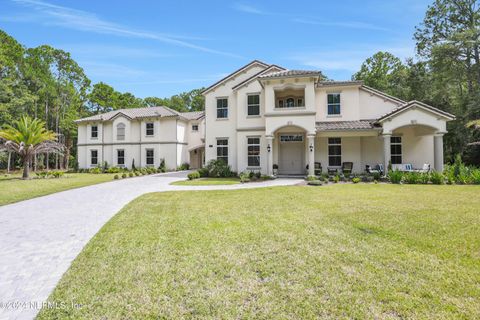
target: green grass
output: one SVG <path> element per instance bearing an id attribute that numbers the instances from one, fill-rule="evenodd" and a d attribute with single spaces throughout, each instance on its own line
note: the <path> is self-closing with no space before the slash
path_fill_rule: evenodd
<path id="1" fill-rule="evenodd" d="M 24 180 L 20 179 L 21 175 L 17 174 L 5 176 L 5 175 L 0 176 L 0 199 L 0 205 L 3 205 L 29 199 L 71 189 L 95 184 L 108 181 L 113 181 L 114 174 L 87 174 L 74 173 L 70 174 L 66 174 L 61 178 L 56 179 L 52 178 L 46 179 L 38 179 Z M 32 173 L 32 178 L 36 175 Z"/>
<path id="2" fill-rule="evenodd" d="M 228 178 L 203 178 L 192 180 L 185 180 L 173 182 L 171 183 L 172 185 L 189 186 L 195 186 L 216 185 L 231 185 L 238 184 L 240 183 L 240 179 L 236 177 L 230 177 Z"/>
<path id="3" fill-rule="evenodd" d="M 334 185 L 326 187 L 282 187 L 263 189 L 158 193 L 145 195 L 132 202 L 102 228 L 77 258 L 50 297 L 49 301 L 81 304 L 81 308 L 45 309 L 39 314 L 39 319 L 172 319 L 179 318 L 238 319 L 313 319 L 480 319 L 480 186 L 422 186 L 361 184 L 357 185 Z"/>

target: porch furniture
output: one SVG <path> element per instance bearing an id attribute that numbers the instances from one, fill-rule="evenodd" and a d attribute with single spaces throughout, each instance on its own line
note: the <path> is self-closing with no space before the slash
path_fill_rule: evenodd
<path id="1" fill-rule="evenodd" d="M 424 164 L 423 165 L 422 169 L 416 169 L 412 171 L 423 173 L 427 173 L 430 172 L 431 168 L 430 164 L 426 163 Z"/>
<path id="2" fill-rule="evenodd" d="M 327 167 L 327 171 L 329 175 L 333 175 L 338 173 L 338 168 L 336 167 Z"/>
<path id="3" fill-rule="evenodd" d="M 405 172 L 410 172 L 414 171 L 413 166 L 412 164 L 392 164 L 392 170 L 395 170 Z"/>
<path id="4" fill-rule="evenodd" d="M 317 176 L 320 176 L 322 173 L 322 167 L 320 162 L 315 162 L 314 174 Z"/>
<path id="5" fill-rule="evenodd" d="M 343 174 L 351 174 L 353 169 L 353 162 L 343 162 L 342 165 L 341 169 Z"/>

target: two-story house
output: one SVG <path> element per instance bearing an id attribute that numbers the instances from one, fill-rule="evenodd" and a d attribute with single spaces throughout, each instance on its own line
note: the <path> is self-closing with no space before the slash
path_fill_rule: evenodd
<path id="1" fill-rule="evenodd" d="M 406 102 L 364 85 L 361 81 L 322 81 L 319 71 L 288 70 L 276 65 L 271 65 L 255 60 L 205 89 L 205 156 L 207 162 L 212 159 L 224 159 L 235 171 L 254 170 L 271 175 L 275 166 L 280 174 L 314 175 L 315 165 L 323 170 L 340 168 L 344 162 L 353 162 L 353 172 L 364 172 L 367 165 L 374 166 L 381 163 L 387 169 L 389 164 L 410 164 L 417 169 L 428 163 L 436 170 L 443 170 L 443 136 L 446 132 L 446 122 L 455 119 L 453 115 L 418 101 Z"/>
<path id="2" fill-rule="evenodd" d="M 159 167 L 163 159 L 167 169 L 175 169 L 183 163 L 189 163 L 194 169 L 202 166 L 204 158 L 204 147 L 205 125 L 203 112 L 193 112 L 181 113 L 166 107 L 158 107 L 126 109 L 117 110 L 77 120 L 78 130 L 78 160 L 80 168 L 89 168 L 98 166 L 105 162 L 112 166 L 131 168 L 134 164 L 137 167 Z"/>

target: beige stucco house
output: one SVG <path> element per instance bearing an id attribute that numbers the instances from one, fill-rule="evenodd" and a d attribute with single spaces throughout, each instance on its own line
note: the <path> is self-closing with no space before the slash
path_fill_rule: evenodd
<path id="1" fill-rule="evenodd" d="M 374 167 L 381 163 L 386 170 L 390 161 L 395 166 L 411 164 L 413 168 L 421 168 L 426 164 L 437 170 L 443 170 L 443 136 L 446 132 L 446 122 L 455 119 L 453 115 L 418 101 L 406 102 L 364 85 L 361 81 L 321 81 L 319 71 L 290 70 L 255 60 L 232 73 L 204 90 L 205 101 L 205 160 L 223 159 L 236 171 L 252 170 L 271 175 L 278 169 L 278 174 L 313 175 L 315 167 L 321 167 L 323 171 L 340 169 L 343 162 L 353 162 L 353 172 L 364 172 L 367 165 Z"/>
<path id="2" fill-rule="evenodd" d="M 88 168 L 95 167 L 106 161 L 111 166 L 131 168 L 133 163 L 137 167 L 159 167 L 163 159 L 167 168 L 172 170 L 184 163 L 188 163 L 194 168 L 199 168 L 203 165 L 205 127 L 204 112 L 193 112 L 181 113 L 166 107 L 157 107 L 117 110 L 77 120 L 78 130 L 78 160 L 80 168 Z"/>

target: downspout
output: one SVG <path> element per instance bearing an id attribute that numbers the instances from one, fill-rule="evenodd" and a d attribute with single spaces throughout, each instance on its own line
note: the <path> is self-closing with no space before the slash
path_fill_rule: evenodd
<path id="1" fill-rule="evenodd" d="M 177 170 L 178 164 L 178 116 L 176 119 L 176 126 L 175 130 L 176 136 L 176 146 L 175 144 L 176 148 L 175 153 L 176 157 L 175 166 L 175 170 Z"/>
<path id="2" fill-rule="evenodd" d="M 143 133 L 142 122 L 140 119 L 140 135 L 139 152 L 139 168 L 143 167 L 142 166 L 142 161 L 141 163 L 142 155 L 142 135 Z M 155 134 L 155 131 L 154 132 Z"/>

